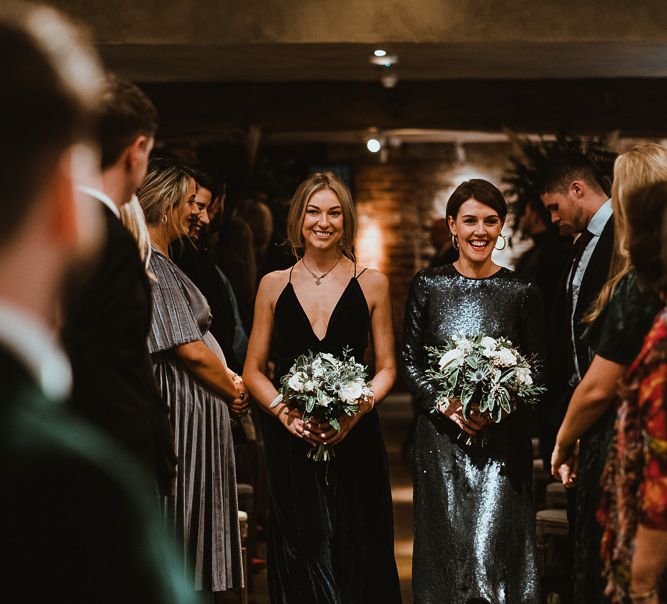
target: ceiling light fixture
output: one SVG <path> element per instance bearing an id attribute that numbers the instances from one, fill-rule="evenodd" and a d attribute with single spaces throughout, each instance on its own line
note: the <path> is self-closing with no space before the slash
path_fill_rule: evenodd
<path id="1" fill-rule="evenodd" d="M 366 145 L 368 150 L 372 153 L 378 153 L 381 149 L 382 148 L 382 144 L 379 139 L 373 138 L 371 138 L 367 140 Z"/>
<path id="2" fill-rule="evenodd" d="M 373 54 L 374 54 L 375 57 L 384 57 L 387 55 L 387 51 L 382 49 L 376 49 Z"/>
<path id="3" fill-rule="evenodd" d="M 390 68 L 398 63 L 398 56 L 396 55 L 384 54 L 386 55 L 378 55 L 374 54 L 374 55 L 370 57 L 370 63 L 385 68 Z"/>

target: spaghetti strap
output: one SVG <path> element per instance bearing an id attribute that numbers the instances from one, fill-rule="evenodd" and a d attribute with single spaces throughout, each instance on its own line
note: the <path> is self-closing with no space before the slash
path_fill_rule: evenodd
<path id="1" fill-rule="evenodd" d="M 357 279 L 362 275 L 368 270 L 368 267 L 366 267 L 357 275 L 354 277 Z M 355 266 L 355 274 L 356 272 L 356 264 Z"/>
<path id="2" fill-rule="evenodd" d="M 289 279 L 288 283 L 292 284 L 291 283 L 291 280 L 292 272 L 296 264 L 296 262 L 291 268 L 289 274 Z"/>

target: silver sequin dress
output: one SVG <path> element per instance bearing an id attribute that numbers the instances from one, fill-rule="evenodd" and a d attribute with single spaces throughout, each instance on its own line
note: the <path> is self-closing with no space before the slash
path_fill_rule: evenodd
<path id="1" fill-rule="evenodd" d="M 544 324 L 542 304 L 537 287 L 520 279 L 506 268 L 485 279 L 470 279 L 459 274 L 452 265 L 422 271 L 414 278 L 407 303 L 402 358 L 402 375 L 420 410 L 415 433 L 414 478 L 415 534 L 413 561 L 413 587 L 415 604 L 463 604 L 469 601 L 485 601 L 491 604 L 538 604 L 540 600 L 536 560 L 535 519 L 530 486 L 532 466 L 531 444 L 526 411 L 518 411 L 487 429 L 487 446 L 466 445 L 459 428 L 449 418 L 427 414 L 434 405 L 434 389 L 425 376 L 424 346 L 442 346 L 454 334 L 500 336 L 508 338 L 525 353 L 542 355 L 544 344 Z"/>

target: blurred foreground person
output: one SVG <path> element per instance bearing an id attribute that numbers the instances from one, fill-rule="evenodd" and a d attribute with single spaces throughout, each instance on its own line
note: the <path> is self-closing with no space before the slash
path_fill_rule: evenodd
<path id="1" fill-rule="evenodd" d="M 0 128 L 4 144 L 0 153 L 1 204 L 3 217 L 0 229 L 0 478 L 2 484 L 0 541 L 3 550 L 2 591 L 5 601 L 20 602 L 116 603 L 120 602 L 185 603 L 194 601 L 162 536 L 145 484 L 132 462 L 105 437 L 71 416 L 62 401 L 68 396 L 71 382 L 68 362 L 56 343 L 53 316 L 64 277 L 78 257 L 93 253 L 100 231 L 98 208 L 76 196 L 75 181 L 96 169 L 96 153 L 86 144 L 93 129 L 101 76 L 94 54 L 83 35 L 51 8 L 3 4 L 0 10 L 0 56 L 4 57 L 3 92 L 0 96 Z"/>
<path id="2" fill-rule="evenodd" d="M 162 495 L 170 495 L 173 485 L 176 461 L 168 407 L 158 391 L 147 346 L 151 312 L 151 290 L 135 241 L 120 221 L 120 208 L 129 202 L 144 178 L 157 124 L 156 109 L 137 86 L 114 76 L 109 76 L 104 84 L 100 114 L 101 184 L 99 188 L 88 186 L 80 188 L 103 213 L 105 240 L 98 263 L 84 281 L 67 300 L 63 333 L 63 340 L 72 364 L 73 376 L 72 406 L 84 417 L 103 430 L 139 461 Z"/>

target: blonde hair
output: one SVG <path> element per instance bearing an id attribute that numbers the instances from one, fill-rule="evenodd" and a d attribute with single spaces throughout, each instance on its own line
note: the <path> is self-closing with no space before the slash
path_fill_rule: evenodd
<path id="1" fill-rule="evenodd" d="M 193 177 L 185 168 L 173 162 L 164 160 L 152 160 L 149 164 L 146 176 L 137 193 L 142 210 L 145 217 L 146 225 L 155 226 L 161 223 L 166 224 L 182 235 L 187 235 L 187 233 L 181 233 L 182 229 L 179 223 L 174 221 L 172 210 L 181 204 L 187 194 L 189 185 Z"/>
<path id="2" fill-rule="evenodd" d="M 612 187 L 612 203 L 615 231 L 615 238 L 608 280 L 602 289 L 590 313 L 584 318 L 584 322 L 590 322 L 597 318 L 610 299 L 617 284 L 632 268 L 628 245 L 627 203 L 634 192 L 647 185 L 667 180 L 667 148 L 654 143 L 649 143 L 635 148 L 618 156 L 614 165 L 614 177 Z"/>
<path id="3" fill-rule="evenodd" d="M 291 200 L 287 223 L 287 237 L 295 257 L 300 258 L 305 246 L 302 230 L 306 208 L 311 198 L 316 192 L 327 189 L 332 191 L 339 198 L 343 216 L 343 235 L 339 245 L 342 253 L 351 260 L 355 261 L 354 246 L 357 229 L 357 220 L 351 193 L 345 184 L 335 175 L 331 172 L 318 172 L 312 174 L 303 182 L 298 187 Z"/>
<path id="4" fill-rule="evenodd" d="M 120 211 L 121 223 L 128 229 L 135 239 L 137 243 L 140 257 L 147 272 L 151 256 L 150 237 L 147 227 L 145 217 L 137 196 L 133 195 L 131 201 L 121 206 Z"/>

